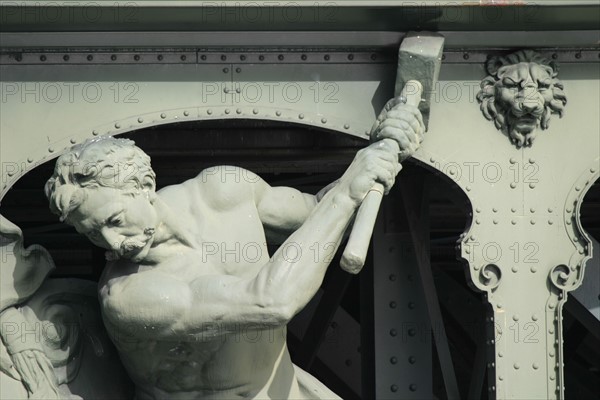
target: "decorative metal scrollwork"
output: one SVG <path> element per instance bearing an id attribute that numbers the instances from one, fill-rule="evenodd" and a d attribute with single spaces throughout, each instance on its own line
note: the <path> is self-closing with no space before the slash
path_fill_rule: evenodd
<path id="1" fill-rule="evenodd" d="M 479 275 L 479 281 L 486 289 L 493 290 L 500 284 L 501 276 L 502 276 L 501 269 L 495 264 L 487 264 L 481 268 Z"/>

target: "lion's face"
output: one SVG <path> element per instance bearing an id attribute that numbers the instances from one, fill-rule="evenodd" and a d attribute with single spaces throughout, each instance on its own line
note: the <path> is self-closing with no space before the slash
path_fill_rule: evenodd
<path id="1" fill-rule="evenodd" d="M 566 99 L 562 91 L 562 85 L 556 78 L 556 74 L 551 67 L 533 62 L 520 62 L 518 63 L 501 66 L 494 75 L 489 76 L 482 81 L 482 89 L 478 95 L 482 110 L 487 119 L 494 120 L 496 127 L 506 133 L 517 146 L 531 145 L 537 133 L 537 128 L 547 129 L 551 113 L 557 113 L 561 116 Z"/>

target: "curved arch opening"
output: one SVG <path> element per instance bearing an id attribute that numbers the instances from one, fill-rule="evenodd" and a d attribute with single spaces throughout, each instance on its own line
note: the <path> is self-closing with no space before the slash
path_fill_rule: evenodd
<path id="1" fill-rule="evenodd" d="M 341 176 L 358 150 L 367 144 L 364 140 L 338 132 L 304 125 L 265 120 L 247 119 L 209 120 L 160 125 L 124 133 L 118 136 L 131 139 L 150 156 L 157 176 L 157 189 L 195 177 L 203 169 L 217 165 L 235 165 L 254 171 L 273 186 L 290 186 L 307 193 L 314 193 Z M 430 258 L 448 336 L 460 350 L 453 354 L 465 371 L 469 371 L 475 358 L 476 347 L 473 324 L 483 317 L 483 312 L 475 311 L 468 326 L 456 312 L 464 306 L 453 300 L 457 291 L 466 303 L 475 308 L 480 303 L 478 294 L 471 291 L 465 282 L 463 264 L 456 259 L 454 245 L 469 222 L 470 205 L 465 195 L 451 180 L 440 174 L 433 173 L 418 162 L 407 161 L 394 190 L 397 194 L 405 186 L 405 180 L 410 177 L 422 180 L 429 189 L 429 195 L 424 205 L 428 210 L 429 218 Z M 23 229 L 27 244 L 40 244 L 49 250 L 57 266 L 54 277 L 75 277 L 97 280 L 105 265 L 104 250 L 96 247 L 72 228 L 59 222 L 57 217 L 50 213 L 43 191 L 44 182 L 51 176 L 55 159 L 38 166 L 20 179 L 3 199 L 1 214 Z M 373 293 L 364 292 L 365 282 L 372 278 L 372 264 L 365 267 L 365 272 L 357 277 L 343 274 L 342 295 L 333 303 L 321 303 L 327 294 L 339 289 L 341 274 L 339 268 L 330 268 L 323 285 L 323 294 L 319 299 L 319 310 L 332 317 L 339 306 L 355 321 L 366 321 L 364 303 L 372 304 Z M 344 398 L 355 398 L 353 389 L 332 376 L 332 370 L 315 356 L 313 361 L 308 360 L 303 366 Z M 306 336 L 296 335 L 291 328 L 288 339 L 291 355 L 300 360 L 307 349 Z M 401 213 L 391 222 L 406 231 L 406 219 Z M 459 376 L 459 384 L 463 386 L 469 383 L 470 375 Z M 439 367 L 434 360 L 433 367 L 437 372 L 437 381 L 441 382 Z M 443 395 L 443 387 L 439 386 L 437 395 Z M 339 253 L 331 264 L 338 265 Z"/>

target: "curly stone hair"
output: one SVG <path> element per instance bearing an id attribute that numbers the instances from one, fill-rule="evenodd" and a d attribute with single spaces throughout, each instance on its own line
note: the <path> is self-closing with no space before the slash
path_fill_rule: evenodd
<path id="1" fill-rule="evenodd" d="M 141 190 L 145 178 L 149 178 L 155 183 L 155 174 L 151 167 L 149 156 L 136 146 L 134 141 L 127 139 L 118 139 L 107 136 L 92 139 L 73 147 L 69 151 L 58 158 L 52 177 L 47 182 L 45 186 L 45 192 L 50 204 L 50 210 L 55 214 L 60 216 L 60 220 L 68 222 L 67 218 L 70 212 L 78 208 L 86 198 L 84 188 L 107 187 L 135 192 Z"/>

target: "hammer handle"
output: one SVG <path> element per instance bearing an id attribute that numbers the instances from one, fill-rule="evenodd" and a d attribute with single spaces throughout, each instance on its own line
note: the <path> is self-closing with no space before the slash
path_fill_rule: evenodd
<path id="1" fill-rule="evenodd" d="M 352 274 L 358 274 L 364 265 L 367 253 L 377 216 L 384 192 L 384 188 L 380 183 L 376 183 L 370 191 L 366 195 L 357 212 L 354 224 L 340 262 L 341 268 Z M 422 85 L 416 81 L 409 81 L 404 88 L 401 95 L 406 98 L 406 104 L 418 106 L 421 99 Z M 406 88 L 413 88 L 410 91 Z"/>

